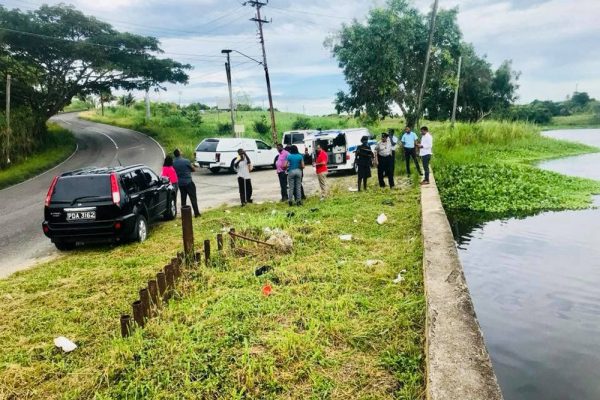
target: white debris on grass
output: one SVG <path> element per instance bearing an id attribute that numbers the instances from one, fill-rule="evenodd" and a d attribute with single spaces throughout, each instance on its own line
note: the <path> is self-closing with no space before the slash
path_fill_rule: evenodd
<path id="1" fill-rule="evenodd" d="M 358 192 L 358 189 L 353 187 L 348 187 L 348 191 L 353 192 Z"/>
<path id="2" fill-rule="evenodd" d="M 370 267 L 378 265 L 382 265 L 385 263 L 381 260 L 366 260 L 365 265 L 368 267 Z"/>
<path id="3" fill-rule="evenodd" d="M 393 280 L 393 283 L 397 284 L 403 282 L 405 278 L 404 277 L 401 273 L 399 273 L 396 278 L 396 279 Z"/>
<path id="4" fill-rule="evenodd" d="M 343 234 L 345 235 L 340 235 L 339 238 L 342 241 L 352 241 L 353 236 L 350 234 Z"/>
<path id="5" fill-rule="evenodd" d="M 269 232 L 270 236 L 267 243 L 275 247 L 279 251 L 286 253 L 290 253 L 293 248 L 293 241 L 289 234 L 279 229 L 270 230 L 269 228 L 264 228 L 265 233 Z"/>
<path id="6" fill-rule="evenodd" d="M 54 339 L 54 343 L 56 347 L 60 348 L 65 352 L 70 352 L 76 349 L 77 345 L 70 340 L 65 337 L 61 336 Z"/>
<path id="7" fill-rule="evenodd" d="M 229 210 L 224 210 L 224 212 L 228 214 L 232 212 Z"/>
<path id="8" fill-rule="evenodd" d="M 273 209 L 271 212 L 271 215 L 276 215 L 277 214 L 277 210 Z"/>
<path id="9" fill-rule="evenodd" d="M 388 220 L 388 217 L 383 213 L 378 216 L 377 221 L 378 224 L 381 225 L 385 224 Z"/>

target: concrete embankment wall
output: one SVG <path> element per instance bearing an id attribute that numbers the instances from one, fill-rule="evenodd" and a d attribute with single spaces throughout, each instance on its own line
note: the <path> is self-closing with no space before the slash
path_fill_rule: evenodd
<path id="1" fill-rule="evenodd" d="M 427 378 L 427 399 L 436 400 L 502 400 L 502 396 L 478 322 L 448 221 L 434 179 L 430 179 L 432 184 L 422 187 L 422 231 L 424 239 L 424 278 L 427 303 L 426 344 Z"/>

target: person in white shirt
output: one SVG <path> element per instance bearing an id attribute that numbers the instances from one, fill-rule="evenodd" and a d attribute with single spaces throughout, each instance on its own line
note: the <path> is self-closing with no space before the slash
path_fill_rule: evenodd
<path id="1" fill-rule="evenodd" d="M 250 177 L 250 171 L 252 170 L 252 166 L 250 160 L 248 156 L 243 149 L 238 149 L 238 156 L 235 160 L 234 167 L 237 172 L 237 177 L 238 181 L 240 198 L 242 207 L 248 203 L 252 203 L 252 185 Z"/>
<path id="2" fill-rule="evenodd" d="M 376 162 L 378 171 L 378 178 L 380 187 L 383 188 L 386 186 L 384 179 L 385 175 L 388 177 L 388 181 L 390 188 L 394 188 L 394 177 L 392 167 L 392 145 L 388 137 L 388 133 L 382 133 L 381 140 L 375 147 Z"/>
<path id="3" fill-rule="evenodd" d="M 432 155 L 433 138 L 426 125 L 420 129 L 421 133 L 421 140 L 419 146 L 420 150 L 420 154 L 422 161 L 424 172 L 424 180 L 420 183 L 423 185 L 429 184 L 429 176 L 430 172 L 429 169 L 429 165 Z"/>

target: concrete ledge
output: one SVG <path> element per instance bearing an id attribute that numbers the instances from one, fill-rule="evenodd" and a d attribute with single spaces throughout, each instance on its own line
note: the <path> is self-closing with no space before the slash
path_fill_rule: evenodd
<path id="1" fill-rule="evenodd" d="M 433 176 L 430 185 L 423 186 L 421 194 L 422 206 L 422 230 L 424 241 L 424 278 L 427 303 L 426 342 L 427 382 L 427 399 L 436 400 L 501 400 L 503 397 L 494 372 L 475 313 L 451 231 Z"/>

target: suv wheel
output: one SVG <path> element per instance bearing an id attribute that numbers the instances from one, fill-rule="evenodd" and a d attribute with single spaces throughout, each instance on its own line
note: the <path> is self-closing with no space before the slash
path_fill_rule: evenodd
<path id="1" fill-rule="evenodd" d="M 55 242 L 55 247 L 60 251 L 69 251 L 75 249 L 76 245 L 75 243 L 69 242 Z"/>
<path id="2" fill-rule="evenodd" d="M 177 208 L 175 198 L 171 198 L 169 201 L 167 208 L 164 214 L 165 221 L 166 220 L 174 220 L 177 214 Z"/>
<path id="3" fill-rule="evenodd" d="M 221 169 L 220 167 L 212 167 L 208 169 L 214 174 L 217 174 Z"/>
<path id="4" fill-rule="evenodd" d="M 148 232 L 148 227 L 146 218 L 143 215 L 139 215 L 137 219 L 133 237 L 132 239 L 140 243 L 144 242 L 147 238 Z"/>

